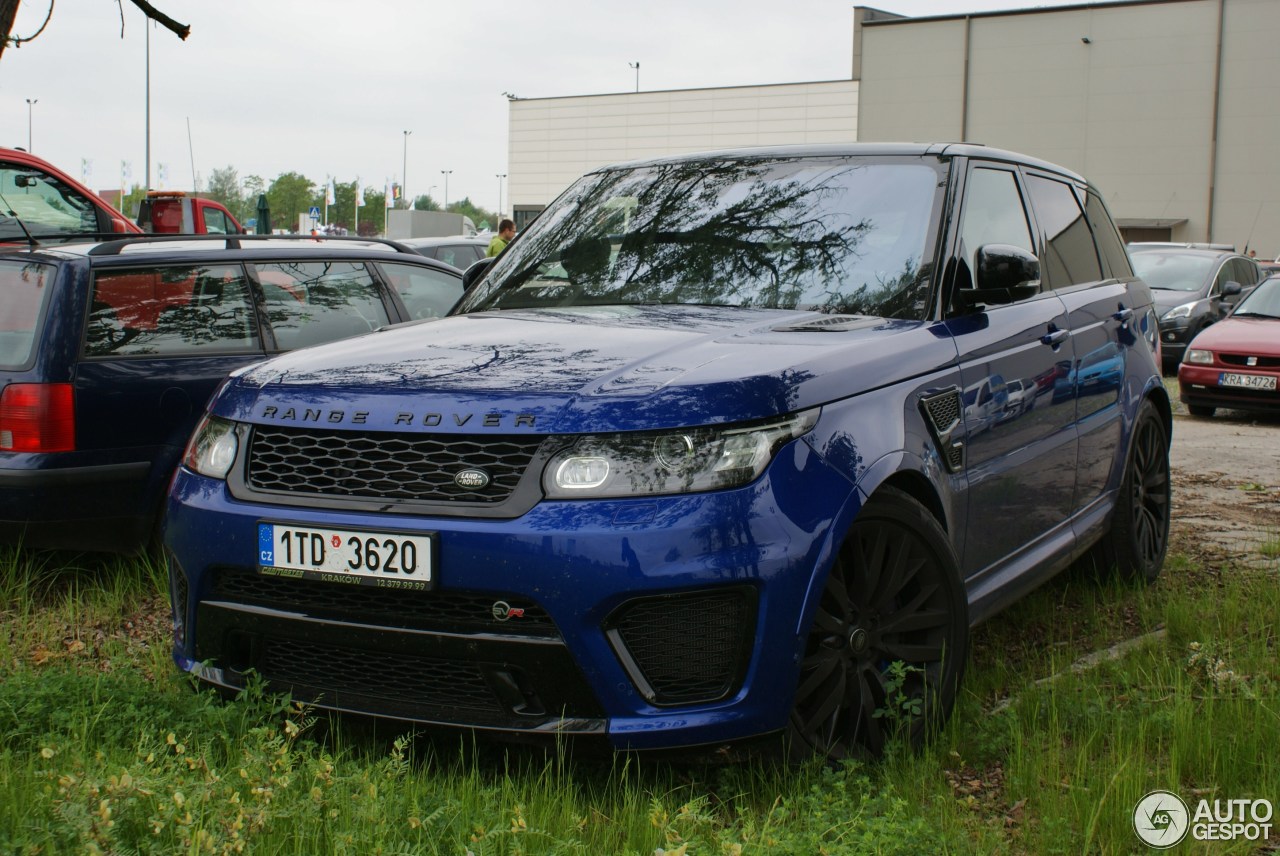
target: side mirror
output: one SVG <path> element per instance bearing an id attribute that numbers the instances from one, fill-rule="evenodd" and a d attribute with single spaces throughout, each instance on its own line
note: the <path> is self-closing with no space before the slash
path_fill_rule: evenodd
<path id="1" fill-rule="evenodd" d="M 975 288 L 958 291 L 958 299 L 967 310 L 983 304 L 997 305 L 1008 304 L 1032 297 L 1040 292 L 1040 266 L 1037 256 L 1016 246 L 1000 244 L 988 244 L 979 248 L 976 254 Z"/>
<path id="2" fill-rule="evenodd" d="M 494 262 L 496 258 L 484 258 L 474 262 L 465 269 L 462 276 L 462 282 L 464 293 L 470 290 L 484 275 Z"/>
<path id="3" fill-rule="evenodd" d="M 1242 286 L 1237 282 L 1233 281 L 1229 281 L 1223 284 L 1222 295 L 1224 297 L 1238 296 L 1242 291 Z"/>

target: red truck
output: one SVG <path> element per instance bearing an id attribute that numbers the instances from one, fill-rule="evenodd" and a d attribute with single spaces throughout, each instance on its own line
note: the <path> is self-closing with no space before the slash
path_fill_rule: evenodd
<path id="1" fill-rule="evenodd" d="M 101 239 L 116 234 L 132 234 L 140 231 L 135 224 L 91 190 L 52 164 L 21 149 L 0 148 L 0 244 Z"/>
<path id="2" fill-rule="evenodd" d="M 241 234 L 246 231 L 230 212 L 221 204 L 212 200 L 188 195 L 180 191 L 150 191 L 140 204 L 137 223 L 146 232 L 162 234 Z"/>

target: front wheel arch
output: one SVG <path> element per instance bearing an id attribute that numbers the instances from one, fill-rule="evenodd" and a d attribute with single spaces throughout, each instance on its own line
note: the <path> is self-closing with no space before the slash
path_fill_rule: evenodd
<path id="1" fill-rule="evenodd" d="M 896 736 L 916 746 L 946 721 L 954 704 L 968 651 L 969 625 L 966 594 L 950 542 L 933 513 L 912 496 L 891 485 L 882 485 L 866 502 L 846 534 L 829 571 L 804 640 L 798 678 L 787 729 L 787 752 L 797 762 L 816 754 L 834 760 L 857 755 L 879 755 Z"/>

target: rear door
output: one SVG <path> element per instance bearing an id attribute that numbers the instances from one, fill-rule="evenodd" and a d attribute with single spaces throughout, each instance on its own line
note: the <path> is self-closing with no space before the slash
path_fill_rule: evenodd
<path id="1" fill-rule="evenodd" d="M 1074 400 L 1079 450 L 1071 512 L 1083 510 L 1102 496 L 1114 467 L 1116 452 L 1122 447 L 1123 415 L 1120 398 L 1142 307 L 1135 307 L 1126 283 L 1106 275 L 1082 202 L 1088 190 L 1063 177 L 1029 170 L 1026 181 L 1039 227 L 1040 256 L 1045 287 L 1052 289 L 1067 306 L 1074 356 L 1068 392 Z"/>
<path id="2" fill-rule="evenodd" d="M 1074 397 L 1070 390 L 1070 375 L 1074 360 L 1066 307 L 1053 291 L 1046 290 L 1008 305 L 990 305 L 975 311 L 954 310 L 948 324 L 956 340 L 965 390 L 966 470 L 968 478 L 968 521 L 962 561 L 973 601 L 1001 589 L 1001 570 L 1052 536 L 1071 538 L 1068 517 L 1071 509 L 1077 450 Z M 959 228 L 957 288 L 972 288 L 977 250 L 989 244 L 1006 244 L 1035 252 L 1022 181 L 1016 167 L 977 161 L 969 165 Z M 1020 381 L 1027 394 L 1011 409 L 1007 388 L 1010 380 Z"/>
<path id="3" fill-rule="evenodd" d="M 167 479 L 208 399 L 231 370 L 265 357 L 245 271 L 235 263 L 98 268 L 93 275 L 80 359 L 75 376 L 78 446 L 84 449 L 116 449 L 123 460 L 153 461 L 150 490 Z"/>

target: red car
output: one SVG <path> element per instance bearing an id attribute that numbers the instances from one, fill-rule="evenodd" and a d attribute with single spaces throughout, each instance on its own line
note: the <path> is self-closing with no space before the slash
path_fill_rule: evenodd
<path id="1" fill-rule="evenodd" d="M 1178 371 L 1180 398 L 1193 416 L 1209 417 L 1219 407 L 1244 410 L 1280 413 L 1280 277 L 1273 277 L 1261 283 L 1239 302 L 1229 316 L 1199 333 L 1188 347 Z"/>
<path id="2" fill-rule="evenodd" d="M 69 240 L 98 239 L 120 233 L 133 234 L 142 232 L 136 225 L 91 190 L 55 166 L 23 150 L 0 148 L 0 244 L 64 242 Z"/>

